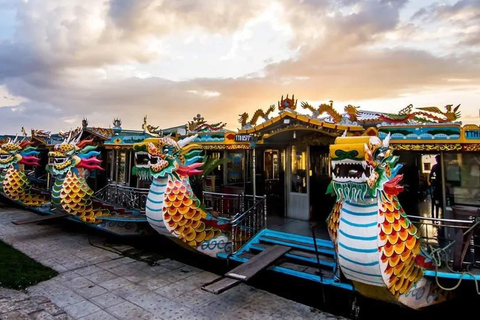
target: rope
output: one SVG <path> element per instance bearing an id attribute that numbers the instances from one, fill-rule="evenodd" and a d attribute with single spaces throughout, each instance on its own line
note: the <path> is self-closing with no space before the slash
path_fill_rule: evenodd
<path id="1" fill-rule="evenodd" d="M 435 265 L 435 276 L 436 284 L 442 289 L 446 291 L 452 291 L 458 288 L 461 284 L 464 276 L 469 275 L 471 276 L 475 284 L 477 295 L 480 295 L 480 290 L 478 281 L 475 277 L 473 273 L 469 272 L 462 272 L 457 284 L 452 287 L 448 288 L 443 286 L 439 283 L 438 272 L 439 267 L 442 265 L 443 256 L 445 260 L 445 265 L 451 273 L 461 273 L 451 269 L 448 263 L 448 255 L 446 250 L 454 244 L 455 244 L 456 240 L 454 240 L 442 248 L 433 248 L 430 244 L 431 253 L 428 255 L 430 259 L 434 261 Z M 480 225 L 480 221 L 477 220 L 474 224 L 463 233 L 464 236 L 473 230 L 479 225 Z"/>

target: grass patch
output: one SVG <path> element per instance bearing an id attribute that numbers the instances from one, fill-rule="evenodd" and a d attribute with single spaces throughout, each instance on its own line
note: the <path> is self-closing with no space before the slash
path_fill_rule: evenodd
<path id="1" fill-rule="evenodd" d="M 49 279 L 59 274 L 56 271 L 43 265 L 5 243 L 0 240 L 0 286 L 13 289 L 24 289 L 27 287 Z"/>

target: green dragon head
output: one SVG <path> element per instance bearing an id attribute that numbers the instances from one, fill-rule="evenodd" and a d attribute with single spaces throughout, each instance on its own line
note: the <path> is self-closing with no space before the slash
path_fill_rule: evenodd
<path id="1" fill-rule="evenodd" d="M 181 140 L 177 141 L 168 136 L 157 138 L 149 138 L 140 143 L 134 144 L 136 164 L 134 171 L 141 179 L 163 178 L 168 176 L 178 178 L 181 176 L 188 176 L 202 173 L 202 171 L 195 169 L 202 166 L 204 162 L 198 162 L 204 158 L 200 154 L 203 150 L 198 150 L 200 146 L 190 143 L 195 139 L 197 135 L 193 135 Z"/>
<path id="2" fill-rule="evenodd" d="M 8 139 L 6 143 L 2 144 L 0 147 L 0 170 L 5 169 L 11 166 L 15 167 L 19 164 L 38 166 L 39 165 L 38 161 L 41 160 L 36 156 L 40 153 L 34 150 L 36 149 L 30 145 L 33 143 L 30 141 L 18 141 L 18 136 L 14 140 Z"/>
<path id="3" fill-rule="evenodd" d="M 389 146 L 390 136 L 387 136 L 384 141 L 375 136 L 363 136 L 349 137 L 343 136 L 336 139 L 334 144 L 330 145 L 330 155 L 332 163 L 332 182 L 330 186 L 330 191 L 334 191 L 338 199 L 358 201 L 362 201 L 367 197 L 374 197 L 378 195 L 378 192 L 385 192 L 388 194 L 397 194 L 403 190 L 403 186 L 398 185 L 402 178 L 398 173 L 402 165 L 398 163 L 398 156 L 394 156 L 392 150 Z"/>
<path id="4" fill-rule="evenodd" d="M 54 146 L 54 151 L 49 152 L 49 168 L 54 175 L 63 175 L 71 170 L 75 171 L 79 168 L 85 168 L 91 170 L 95 169 L 102 170 L 104 169 L 99 166 L 102 161 L 96 158 L 101 153 L 95 150 L 97 146 L 89 146 L 94 140 L 80 140 L 81 133 L 76 139 L 72 139 L 70 136 L 61 143 Z"/>

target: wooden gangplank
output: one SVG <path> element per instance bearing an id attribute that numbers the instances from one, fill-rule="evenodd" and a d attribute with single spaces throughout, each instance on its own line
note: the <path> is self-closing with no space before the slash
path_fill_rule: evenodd
<path id="1" fill-rule="evenodd" d="M 213 293 L 218 294 L 234 286 L 242 281 L 247 281 L 257 274 L 259 272 L 270 266 L 273 262 L 286 253 L 291 249 L 291 247 L 279 245 L 275 245 L 256 255 L 244 263 L 226 273 L 224 277 L 221 277 L 203 286 L 202 290 Z"/>
<path id="2" fill-rule="evenodd" d="M 32 218 L 21 220 L 15 220 L 11 222 L 16 225 L 20 225 L 34 223 L 50 220 L 66 217 L 71 215 L 70 214 L 66 212 L 60 212 L 52 215 L 40 216 Z"/>

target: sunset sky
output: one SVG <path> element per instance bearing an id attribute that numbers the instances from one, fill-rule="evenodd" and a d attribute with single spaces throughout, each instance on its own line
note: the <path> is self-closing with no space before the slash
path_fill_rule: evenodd
<path id="1" fill-rule="evenodd" d="M 0 134 L 19 134 L 21 127 L 56 131 L 78 127 L 85 116 L 90 125 L 108 127 L 116 117 L 121 118 L 125 129 L 140 129 L 145 114 L 150 124 L 164 128 L 184 124 L 200 113 L 209 123 L 226 122 L 229 129 L 239 129 L 238 115 L 245 111 L 252 115 L 257 108 L 266 109 L 287 94 L 315 105 L 333 100 L 335 109 L 340 112 L 347 103 L 360 106 L 362 110 L 397 112 L 412 102 L 414 107 L 456 105 L 460 103 L 463 123 L 479 123 L 480 95 L 480 0 L 445 1 L 415 0 L 367 1 L 345 0 L 286 0 L 272 1 L 246 0 L 135 0 L 0 0 Z"/>

